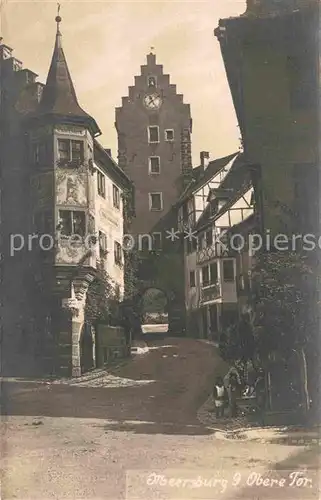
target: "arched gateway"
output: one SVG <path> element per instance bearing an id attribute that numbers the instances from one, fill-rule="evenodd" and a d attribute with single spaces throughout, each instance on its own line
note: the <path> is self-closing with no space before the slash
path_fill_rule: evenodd
<path id="1" fill-rule="evenodd" d="M 168 334 L 175 336 L 180 336 L 185 334 L 185 314 L 184 295 L 177 290 L 167 289 L 153 280 L 149 282 L 146 281 L 141 283 L 135 297 L 135 302 L 140 318 L 141 325 L 149 323 L 154 316 L 155 320 L 155 324 L 158 321 L 168 325 L 167 330 Z M 146 300 L 146 295 L 150 297 L 150 291 L 157 291 L 159 295 L 154 295 L 150 301 Z M 163 310 L 156 311 L 161 305 L 163 305 Z M 145 309 L 154 309 L 154 311 Z M 164 320 L 166 317 L 166 323 Z"/>

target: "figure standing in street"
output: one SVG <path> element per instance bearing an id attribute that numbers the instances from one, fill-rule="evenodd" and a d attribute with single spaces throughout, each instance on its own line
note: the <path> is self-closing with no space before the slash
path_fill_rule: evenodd
<path id="1" fill-rule="evenodd" d="M 214 397 L 215 406 L 216 418 L 220 418 L 224 416 L 224 409 L 226 401 L 226 390 L 224 386 L 222 377 L 217 377 L 215 385 L 213 391 L 213 399 Z"/>
<path id="2" fill-rule="evenodd" d="M 266 393 L 265 378 L 265 374 L 263 369 L 260 369 L 258 375 L 255 385 L 256 402 L 258 410 L 260 423 L 263 427 L 264 423 L 264 416 L 266 404 Z"/>
<path id="3" fill-rule="evenodd" d="M 237 415 L 237 398 L 239 394 L 239 391 L 240 385 L 236 374 L 232 372 L 229 377 L 228 385 L 228 389 L 229 409 L 230 417 L 234 419 Z"/>

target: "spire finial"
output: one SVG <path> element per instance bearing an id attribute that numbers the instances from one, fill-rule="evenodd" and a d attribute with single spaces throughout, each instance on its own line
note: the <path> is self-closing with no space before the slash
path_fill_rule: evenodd
<path id="1" fill-rule="evenodd" d="M 57 3 L 57 15 L 55 19 L 55 20 L 57 24 L 57 33 L 59 33 L 59 25 L 62 19 L 61 18 L 59 14 L 60 14 L 60 7 L 61 7 L 59 3 Z"/>
<path id="2" fill-rule="evenodd" d="M 154 45 L 153 47 L 152 45 L 150 48 L 151 53 L 153 54 L 155 49 Z"/>

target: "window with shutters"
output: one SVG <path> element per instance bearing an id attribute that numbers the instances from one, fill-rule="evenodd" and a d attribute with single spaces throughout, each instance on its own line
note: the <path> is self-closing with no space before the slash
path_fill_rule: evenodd
<path id="1" fill-rule="evenodd" d="M 105 180 L 105 176 L 102 172 L 98 171 L 97 172 L 97 186 L 98 194 L 104 198 L 106 197 L 106 191 Z"/>

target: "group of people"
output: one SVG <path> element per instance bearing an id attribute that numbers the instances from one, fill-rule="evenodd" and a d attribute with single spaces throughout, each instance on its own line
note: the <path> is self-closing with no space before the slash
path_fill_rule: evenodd
<path id="1" fill-rule="evenodd" d="M 241 387 L 238 379 L 236 374 L 231 373 L 228 379 L 227 387 L 224 384 L 223 377 L 217 377 L 215 385 L 213 391 L 213 397 L 215 405 L 215 409 L 216 417 L 219 418 L 224 417 L 225 408 L 228 407 L 230 417 L 233 418 L 237 416 L 237 399 L 240 395 Z"/>
<path id="2" fill-rule="evenodd" d="M 215 407 L 216 418 L 220 418 L 224 417 L 225 409 L 228 408 L 229 417 L 234 418 L 238 415 L 237 399 L 241 397 L 243 385 L 237 371 L 232 371 L 225 377 L 224 381 L 222 377 L 217 377 L 213 390 L 213 396 Z M 265 379 L 263 371 L 260 370 L 254 383 L 252 389 L 255 394 L 257 409 L 263 414 L 265 406 Z"/>

